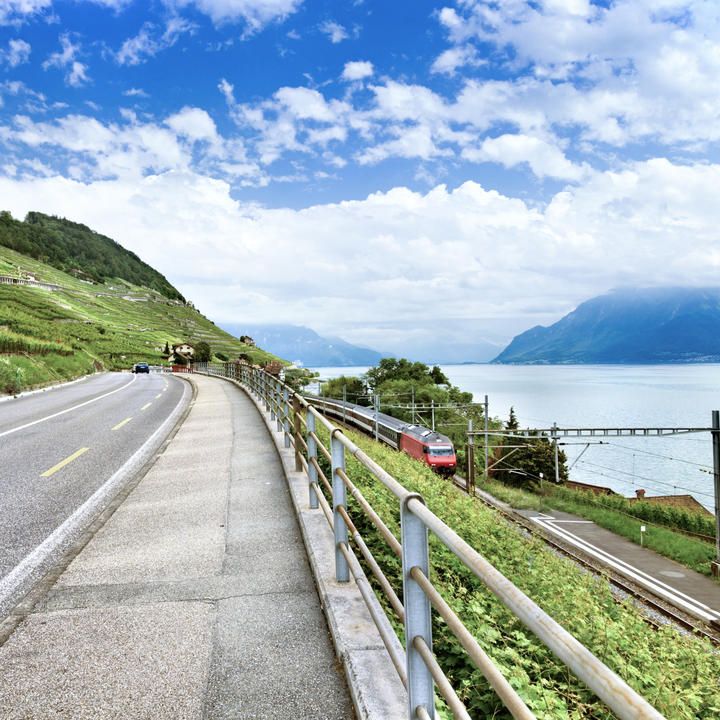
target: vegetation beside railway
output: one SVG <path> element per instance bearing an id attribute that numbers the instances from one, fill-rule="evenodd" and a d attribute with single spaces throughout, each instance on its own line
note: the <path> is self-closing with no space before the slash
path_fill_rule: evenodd
<path id="1" fill-rule="evenodd" d="M 535 488 L 531 491 L 524 488 L 509 487 L 500 482 L 492 481 L 482 484 L 482 489 L 517 509 L 530 509 L 551 514 L 554 510 L 568 512 L 592 521 L 602 527 L 639 544 L 641 535 L 640 526 L 645 525 L 647 530 L 643 535 L 644 546 L 697 572 L 711 576 L 711 561 L 715 559 L 715 546 L 710 542 L 675 531 L 675 529 L 704 534 L 710 537 L 714 536 L 714 517 L 682 509 L 633 501 L 617 496 L 608 496 L 545 484 L 542 490 Z"/>
<path id="2" fill-rule="evenodd" d="M 720 717 L 720 702 L 716 690 L 720 667 L 720 657 L 706 640 L 680 634 L 672 628 L 652 629 L 630 603 L 617 604 L 606 582 L 587 573 L 547 549 L 540 540 L 526 537 L 492 510 L 469 498 L 447 481 L 442 481 L 421 463 L 350 430 L 347 435 L 409 489 L 422 494 L 428 506 L 505 575 L 630 684 L 670 720 Z M 451 606 L 539 718 L 607 718 L 614 717 L 589 691 L 565 669 L 441 543 L 431 537 L 432 579 Z M 434 622 L 434 648 L 442 666 L 474 717 L 509 717 L 478 670 L 474 668 L 443 622 Z M 347 460 L 349 475 L 392 530 L 399 535 L 398 501 L 350 456 Z M 401 590 L 401 563 L 351 499 L 351 516 L 395 589 Z M 396 630 L 402 638 L 402 626 L 395 621 Z"/>

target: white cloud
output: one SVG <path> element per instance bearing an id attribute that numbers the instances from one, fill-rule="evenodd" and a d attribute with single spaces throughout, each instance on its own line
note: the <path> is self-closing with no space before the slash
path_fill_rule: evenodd
<path id="1" fill-rule="evenodd" d="M 148 93 L 142 89 L 138 88 L 130 88 L 122 93 L 127 97 L 136 97 L 145 98 L 149 97 Z"/>
<path id="2" fill-rule="evenodd" d="M 250 31 L 257 31 L 269 23 L 281 20 L 297 11 L 303 0 L 162 0 L 165 4 L 171 8 L 193 7 L 200 12 L 206 14 L 216 24 L 232 23 L 241 21 L 245 23 Z"/>
<path id="3" fill-rule="evenodd" d="M 347 30 L 341 25 L 333 21 L 324 21 L 319 27 L 320 31 L 328 36 L 332 44 L 338 44 L 349 37 Z"/>
<path id="4" fill-rule="evenodd" d="M 451 48 L 445 51 L 435 59 L 431 67 L 431 73 L 454 75 L 458 69 L 469 65 L 476 66 L 482 63 L 478 58 L 478 53 L 476 49 L 469 45 L 464 45 Z"/>
<path id="5" fill-rule="evenodd" d="M 373 63 L 366 61 L 352 61 L 346 63 L 342 75 L 342 79 L 349 81 L 356 81 L 371 77 L 374 73 Z"/>
<path id="6" fill-rule="evenodd" d="M 0 0 L 0 25 L 15 23 L 20 23 L 25 18 L 42 12 L 50 8 L 52 4 L 52 0 Z"/>
<path id="7" fill-rule="evenodd" d="M 228 183 L 180 168 L 139 177 L 83 183 L 61 178 L 0 178 L 0 197 L 16 217 L 32 209 L 68 216 L 120 241 L 164 273 L 207 314 L 216 319 L 296 322 L 339 334 L 362 326 L 375 333 L 380 325 L 399 338 L 406 326 L 421 327 L 416 309 L 440 291 L 443 298 L 428 321 L 437 328 L 453 321 L 491 318 L 517 329 L 517 323 L 536 324 L 538 308 L 552 303 L 564 311 L 588 297 L 621 284 L 716 285 L 720 262 L 717 242 L 720 208 L 715 196 L 720 179 L 720 165 L 678 165 L 662 159 L 630 164 L 623 171 L 592 174 L 576 187 L 559 193 L 545 206 L 535 207 L 469 181 L 452 190 L 441 185 L 423 194 L 401 187 L 360 200 L 304 208 L 270 210 L 233 201 Z M 104 148 L 107 141 L 101 128 L 78 131 L 77 142 Z"/>
<path id="8" fill-rule="evenodd" d="M 496 138 L 486 138 L 479 148 L 468 148 L 463 151 L 463 157 L 474 162 L 495 162 L 509 168 L 526 162 L 538 178 L 549 177 L 565 180 L 579 181 L 589 169 L 574 164 L 568 160 L 560 148 L 542 139 L 520 134 L 516 135 L 506 134 Z"/>
<path id="9" fill-rule="evenodd" d="M 152 23 L 145 23 L 136 36 L 125 40 L 115 57 L 120 65 L 139 65 L 160 52 L 173 46 L 183 34 L 193 32 L 194 25 L 178 17 L 170 18 L 162 34 Z"/>
<path id="10" fill-rule="evenodd" d="M 53 67 L 66 70 L 65 83 L 73 87 L 78 87 L 88 82 L 87 71 L 87 66 L 75 59 L 82 48 L 80 44 L 73 44 L 68 33 L 61 35 L 59 39 L 62 47 L 61 51 L 51 54 L 49 58 L 43 62 L 42 67 L 46 70 Z"/>
<path id="11" fill-rule="evenodd" d="M 174 130 L 176 134 L 183 136 L 194 141 L 206 141 L 214 144 L 218 143 L 220 139 L 214 122 L 207 112 L 199 108 L 185 107 L 182 110 L 170 117 L 165 121 L 168 126 Z"/>
<path id="12" fill-rule="evenodd" d="M 8 44 L 8 50 L 0 50 L 0 65 L 4 62 L 10 67 L 13 68 L 28 62 L 31 52 L 31 45 L 22 39 L 11 39 Z"/>

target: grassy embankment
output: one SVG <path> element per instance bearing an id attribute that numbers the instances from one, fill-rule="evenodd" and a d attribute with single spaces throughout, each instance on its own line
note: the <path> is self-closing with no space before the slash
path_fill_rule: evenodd
<path id="1" fill-rule="evenodd" d="M 258 364 L 275 358 L 258 348 L 249 347 L 220 329 L 196 310 L 179 301 L 168 299 L 155 290 L 133 285 L 123 280 L 109 280 L 102 284 L 91 284 L 0 245 L 0 275 L 17 275 L 17 268 L 33 273 L 38 280 L 62 286 L 61 291 L 49 291 L 31 287 L 0 285 L 0 393 L 15 393 L 25 389 L 73 378 L 102 369 L 114 370 L 130 368 L 135 362 L 144 361 L 161 365 L 165 343 L 196 342 L 203 340 L 209 343 L 213 352 L 221 352 L 231 358 L 244 351 Z"/>
<path id="2" fill-rule="evenodd" d="M 421 493 L 430 508 L 506 576 L 670 719 L 720 718 L 717 682 L 720 672 L 720 655 L 705 640 L 680 634 L 670 627 L 654 631 L 631 604 L 617 604 L 606 582 L 579 569 L 573 563 L 550 552 L 539 540 L 526 537 L 497 514 L 470 498 L 414 460 L 348 430 L 353 440 L 410 490 Z M 431 536 L 432 581 L 539 718 L 609 718 L 614 716 L 577 680 L 568 672 L 440 542 Z M 474 717 L 509 717 L 478 670 L 474 668 L 443 622 L 434 621 L 434 647 L 442 666 Z M 398 501 L 351 457 L 347 459 L 349 473 L 369 501 L 399 538 Z M 401 564 L 352 501 L 352 516 L 395 589 L 401 590 Z M 395 623 L 401 637 L 403 629 Z"/>

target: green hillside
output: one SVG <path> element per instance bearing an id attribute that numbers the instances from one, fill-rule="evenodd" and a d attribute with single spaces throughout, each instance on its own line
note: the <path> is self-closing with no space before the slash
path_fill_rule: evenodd
<path id="1" fill-rule="evenodd" d="M 9 212 L 3 210 L 0 214 L 0 244 L 79 278 L 99 282 L 114 278 L 123 279 L 131 283 L 153 289 L 170 299 L 184 300 L 183 296 L 159 273 L 113 240 L 96 232 L 85 226 L 71 221 L 37 212 L 29 212 L 24 222 L 13 219 Z"/>
<path id="2" fill-rule="evenodd" d="M 60 290 L 45 290 L 37 287 L 0 284 L 0 393 L 14 393 L 24 389 L 79 376 L 97 370 L 129 369 L 136 361 L 162 364 L 165 344 L 206 341 L 214 353 L 221 353 L 232 359 L 245 352 L 255 362 L 262 364 L 276 357 L 257 348 L 249 347 L 216 326 L 196 310 L 179 299 L 169 299 L 156 290 L 133 284 L 126 280 L 114 278 L 98 284 L 79 279 L 48 265 L 0 245 L 0 276 L 34 276 L 37 281 L 60 285 Z"/>

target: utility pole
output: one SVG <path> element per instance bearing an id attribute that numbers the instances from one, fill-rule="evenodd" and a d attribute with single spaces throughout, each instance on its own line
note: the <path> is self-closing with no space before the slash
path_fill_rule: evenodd
<path id="1" fill-rule="evenodd" d="M 488 437 L 489 423 L 489 406 L 488 395 L 485 395 L 484 406 L 484 462 L 485 482 L 489 481 L 488 474 L 489 439 Z"/>
<path id="2" fill-rule="evenodd" d="M 415 425 L 415 392 L 414 385 L 411 389 L 411 423 Z"/>
<path id="3" fill-rule="evenodd" d="M 431 400 L 431 415 L 432 423 L 431 427 L 434 432 L 435 430 L 435 413 L 434 400 Z"/>
<path id="4" fill-rule="evenodd" d="M 553 430 L 552 434 L 554 441 L 554 449 L 555 471 L 555 480 L 556 484 L 560 484 L 559 467 L 558 444 L 557 422 L 553 423 Z"/>
<path id="5" fill-rule="evenodd" d="M 343 388 L 343 423 L 345 423 L 346 419 L 346 408 L 345 404 L 347 400 L 347 387 L 344 383 Z"/>
<path id="6" fill-rule="evenodd" d="M 712 411 L 712 432 L 714 479 L 714 498 L 715 512 L 716 534 L 716 559 L 711 564 L 713 576 L 720 576 L 720 411 Z"/>
<path id="7" fill-rule="evenodd" d="M 379 438 L 379 416 L 378 418 L 379 412 L 379 396 L 377 393 L 374 397 L 375 421 L 375 440 L 377 441 Z"/>
<path id="8" fill-rule="evenodd" d="M 467 468 L 466 491 L 473 497 L 475 493 L 475 473 L 474 450 L 473 422 L 471 418 L 468 422 L 467 464 Z"/>

